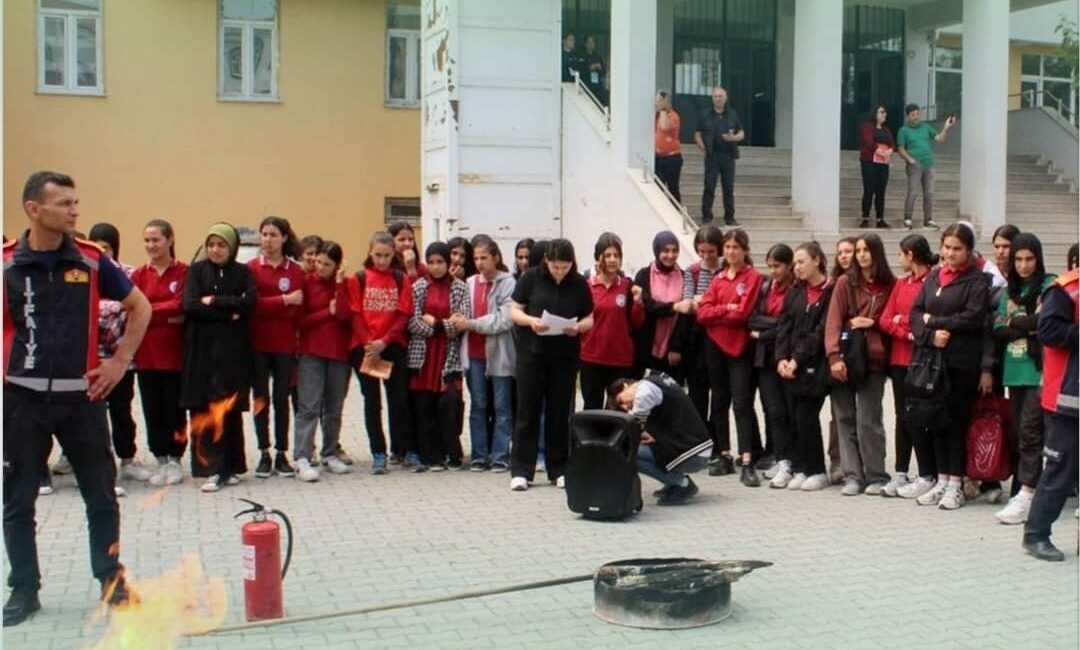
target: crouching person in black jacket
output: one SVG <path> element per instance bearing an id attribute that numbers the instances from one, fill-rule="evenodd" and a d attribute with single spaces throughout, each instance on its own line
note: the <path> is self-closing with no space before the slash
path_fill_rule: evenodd
<path id="1" fill-rule="evenodd" d="M 644 429 L 638 452 L 637 466 L 639 472 L 653 478 L 663 484 L 663 488 L 654 493 L 660 505 L 674 505 L 684 503 L 698 492 L 698 488 L 688 475 L 706 467 L 713 443 L 708 430 L 689 397 L 670 376 L 660 373 L 653 373 L 638 381 L 625 378 L 614 381 L 608 388 L 609 403 L 619 409 L 630 413 L 643 422 Z"/>

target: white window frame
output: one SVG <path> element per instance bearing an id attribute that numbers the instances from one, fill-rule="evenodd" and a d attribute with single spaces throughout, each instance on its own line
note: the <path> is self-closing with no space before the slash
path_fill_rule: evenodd
<path id="1" fill-rule="evenodd" d="M 962 77 L 963 68 L 941 67 L 937 65 L 937 52 L 938 48 L 957 50 L 963 55 L 963 48 L 935 43 L 931 48 L 929 72 L 930 76 L 928 104 L 933 106 L 935 110 L 933 116 L 923 115 L 923 119 L 927 119 L 940 117 L 940 111 L 938 107 L 937 88 L 937 73 L 941 73 L 954 74 Z"/>
<path id="2" fill-rule="evenodd" d="M 37 5 L 38 12 L 37 81 L 38 93 L 101 96 L 105 95 L 104 82 L 102 15 L 102 9 L 95 10 L 56 9 L 44 8 L 38 0 Z M 61 85 L 48 85 L 45 81 L 46 66 L 45 59 L 45 28 L 46 18 L 60 18 L 64 20 L 65 27 L 64 38 L 64 73 L 65 83 Z M 77 22 L 85 19 L 94 19 L 95 25 L 96 86 L 78 86 L 78 39 Z"/>
<path id="3" fill-rule="evenodd" d="M 400 28 L 388 28 L 386 37 L 385 50 L 385 67 L 384 100 L 386 106 L 395 107 L 418 108 L 420 104 L 419 89 L 420 63 L 420 31 L 416 30 Z M 391 72 L 391 42 L 393 38 L 406 38 L 406 77 L 405 81 L 406 95 L 404 99 L 390 97 Z"/>
<path id="4" fill-rule="evenodd" d="M 278 27 L 280 3 L 276 3 L 275 19 L 271 21 L 259 20 L 243 20 L 219 18 L 218 43 L 218 80 L 217 95 L 219 101 L 246 102 L 279 102 L 278 76 L 279 66 L 279 36 Z M 256 29 L 269 29 L 271 33 L 271 90 L 269 94 L 255 94 L 254 89 L 254 71 L 252 67 L 254 60 L 254 33 Z M 224 92 L 225 78 L 225 34 L 227 28 L 238 28 L 241 32 L 241 90 L 238 95 Z M 219 0 L 219 12 L 221 7 L 224 0 Z"/>
<path id="5" fill-rule="evenodd" d="M 1021 83 L 1026 82 L 1036 83 L 1036 91 L 1034 99 L 1034 106 L 1041 107 L 1045 105 L 1044 82 L 1061 82 L 1069 84 L 1070 89 L 1068 97 L 1059 97 L 1066 105 L 1070 115 L 1075 123 L 1078 97 L 1076 88 L 1072 88 L 1072 80 L 1068 78 L 1046 76 L 1045 69 L 1045 60 L 1048 55 L 1031 53 L 1029 54 L 1039 57 L 1039 74 L 1021 74 Z M 1046 105 L 1052 108 L 1057 107 Z"/>

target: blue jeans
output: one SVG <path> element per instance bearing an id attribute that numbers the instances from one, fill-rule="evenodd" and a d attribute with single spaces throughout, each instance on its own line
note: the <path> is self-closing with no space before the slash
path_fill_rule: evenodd
<path id="1" fill-rule="evenodd" d="M 504 463 L 509 463 L 509 447 L 513 425 L 512 418 L 511 377 L 490 377 L 494 393 L 490 397 L 487 390 L 486 361 L 470 359 L 466 377 L 471 401 L 469 420 L 471 447 L 471 459 Z M 492 449 L 488 449 L 487 414 L 489 397 L 494 400 L 495 421 L 492 439 Z"/>
<path id="2" fill-rule="evenodd" d="M 708 457 L 694 456 L 682 462 L 669 472 L 656 461 L 651 445 L 642 444 L 638 448 L 637 467 L 639 472 L 656 480 L 666 486 L 682 486 L 683 478 L 688 474 L 697 472 L 706 467 L 708 463 Z"/>

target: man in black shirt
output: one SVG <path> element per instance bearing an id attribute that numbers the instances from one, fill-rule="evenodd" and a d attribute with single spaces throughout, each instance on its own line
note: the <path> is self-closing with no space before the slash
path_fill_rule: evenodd
<path id="1" fill-rule="evenodd" d="M 702 223 L 710 223 L 713 219 L 713 209 L 715 186 L 719 175 L 721 184 L 724 207 L 724 223 L 729 226 L 741 225 L 735 220 L 733 185 L 734 187 L 735 161 L 739 156 L 738 145 L 745 136 L 740 120 L 735 110 L 727 105 L 727 92 L 722 86 L 716 86 L 713 91 L 712 98 L 713 106 L 702 114 L 694 136 L 695 143 L 705 156 L 705 175 L 702 202 Z"/>
<path id="2" fill-rule="evenodd" d="M 609 404 L 620 410 L 627 411 L 643 422 L 643 431 L 637 459 L 638 471 L 662 483 L 664 487 L 655 493 L 659 505 L 674 505 L 683 503 L 698 493 L 698 488 L 688 475 L 706 467 L 713 442 L 708 430 L 686 393 L 671 377 L 662 373 L 651 373 L 642 380 L 618 379 L 608 387 Z"/>

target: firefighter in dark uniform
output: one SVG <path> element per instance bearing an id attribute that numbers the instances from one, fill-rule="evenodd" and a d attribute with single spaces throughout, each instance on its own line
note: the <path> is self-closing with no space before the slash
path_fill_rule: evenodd
<path id="1" fill-rule="evenodd" d="M 74 470 L 87 512 L 92 573 L 102 584 L 102 598 L 111 605 L 122 604 L 131 597 L 123 578 L 123 567 L 119 561 L 119 510 L 115 493 L 116 466 L 111 452 L 104 397 L 120 382 L 144 335 L 152 311 L 146 298 L 95 244 L 73 237 L 79 210 L 73 179 L 54 172 L 37 172 L 26 181 L 22 205 L 30 220 L 29 228 L 19 239 L 4 243 L 3 454 L 4 537 L 10 568 L 8 582 L 12 590 L 3 610 L 4 626 L 17 625 L 40 608 L 38 597 L 41 581 L 35 535 L 35 503 L 53 434 L 58 438 Z M 119 300 L 128 313 L 127 330 L 113 358 L 98 360 L 98 298 Z"/>

